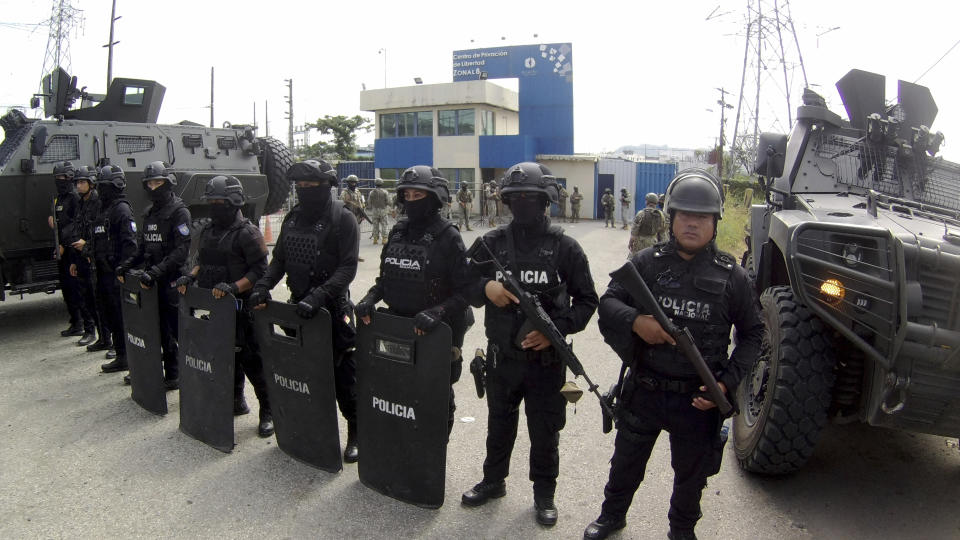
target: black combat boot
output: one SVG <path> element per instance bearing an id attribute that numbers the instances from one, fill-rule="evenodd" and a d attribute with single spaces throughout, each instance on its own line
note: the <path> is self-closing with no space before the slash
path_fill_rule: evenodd
<path id="1" fill-rule="evenodd" d="M 239 395 L 235 395 L 233 407 L 233 412 L 234 416 L 247 415 L 250 411 L 243 394 Z"/>
<path id="2" fill-rule="evenodd" d="M 97 340 L 95 332 L 85 332 L 81 338 L 75 345 L 83 347 L 93 344 Z"/>
<path id="3" fill-rule="evenodd" d="M 485 504 L 490 499 L 503 497 L 506 493 L 504 481 L 494 482 L 488 482 L 485 480 L 477 484 L 462 495 L 462 504 L 466 506 L 476 507 Z"/>
<path id="4" fill-rule="evenodd" d="M 275 429 L 271 411 L 268 409 L 261 408 L 260 413 L 260 419 L 258 427 L 258 435 L 263 438 L 267 438 L 274 434 Z"/>
<path id="5" fill-rule="evenodd" d="M 347 422 L 348 431 L 346 447 L 344 448 L 343 458 L 346 463 L 354 463 L 358 461 L 359 457 L 357 434 L 357 424 L 355 419 Z"/>
<path id="6" fill-rule="evenodd" d="M 174 378 L 164 378 L 164 386 L 166 391 L 171 391 L 179 389 L 179 378 L 178 377 Z"/>
<path id="7" fill-rule="evenodd" d="M 81 324 L 77 322 L 72 322 L 68 328 L 60 332 L 61 337 L 65 337 L 80 336 L 84 334 L 83 328 Z"/>
<path id="8" fill-rule="evenodd" d="M 558 513 L 554 503 L 553 497 L 541 496 L 534 495 L 534 505 L 536 513 L 536 520 L 538 524 L 548 527 L 552 527 L 557 523 Z"/>
<path id="9" fill-rule="evenodd" d="M 607 538 L 608 535 L 625 527 L 626 523 L 624 518 L 617 519 L 607 517 L 602 515 L 593 522 L 588 525 L 584 532 L 583 538 L 586 540 L 601 540 Z"/>
<path id="10" fill-rule="evenodd" d="M 128 374 L 124 376 L 123 380 L 123 384 L 126 385 L 131 385 L 131 378 L 129 374 Z"/>
<path id="11" fill-rule="evenodd" d="M 112 341 L 109 337 L 105 339 L 101 334 L 101 337 L 95 342 L 91 344 L 87 345 L 86 350 L 89 352 L 95 352 L 103 350 L 108 350 L 112 349 Z"/>
<path id="12" fill-rule="evenodd" d="M 682 529 L 671 526 L 666 537 L 670 540 L 697 540 L 696 536 L 693 529 Z"/>
<path id="13" fill-rule="evenodd" d="M 117 353 L 115 349 L 111 345 L 111 349 L 110 347 L 105 354 L 105 358 L 108 359 L 113 359 L 117 358 Z"/>
<path id="14" fill-rule="evenodd" d="M 127 362 L 125 357 L 119 357 L 119 356 L 112 361 L 108 363 L 101 365 L 101 368 L 104 373 L 110 373 L 114 372 L 127 370 L 128 368 Z"/>

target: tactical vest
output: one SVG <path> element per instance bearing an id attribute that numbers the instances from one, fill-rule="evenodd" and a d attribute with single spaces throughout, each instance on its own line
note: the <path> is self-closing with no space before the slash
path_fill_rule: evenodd
<path id="1" fill-rule="evenodd" d="M 372 209 L 386 209 L 388 205 L 388 194 L 383 188 L 376 188 L 368 194 L 368 207 Z"/>
<path id="2" fill-rule="evenodd" d="M 729 255 L 718 252 L 711 258 L 704 258 L 687 268 L 685 273 L 680 273 L 673 267 L 682 266 L 670 253 L 658 248 L 640 271 L 666 315 L 679 326 L 688 328 L 708 366 L 715 371 L 726 365 L 731 323 L 728 319 L 729 298 L 724 294 L 735 262 Z M 666 345 L 638 347 L 640 366 L 662 376 L 681 378 L 696 378 L 695 368 L 677 347 Z"/>
<path id="3" fill-rule="evenodd" d="M 187 208 L 180 198 L 174 198 L 170 203 L 158 209 L 152 206 L 147 210 L 143 223 L 143 239 L 145 246 L 144 250 L 146 267 L 159 264 L 165 256 L 173 251 L 175 235 L 183 236 L 181 232 L 177 230 L 178 224 L 171 219 L 178 210 Z"/>
<path id="4" fill-rule="evenodd" d="M 381 278 L 384 283 L 384 302 L 394 311 L 405 316 L 411 316 L 422 310 L 439 304 L 451 294 L 452 288 L 449 278 L 443 270 L 448 267 L 442 253 L 438 253 L 439 240 L 453 224 L 442 219 L 430 225 L 419 239 L 409 238 L 409 220 L 403 217 L 391 231 L 389 240 L 382 253 L 382 269 Z"/>
<path id="5" fill-rule="evenodd" d="M 291 291 L 291 298 L 299 300 L 313 288 L 326 282 L 339 265 L 339 226 L 344 208 L 343 201 L 331 201 L 331 212 L 315 223 L 305 224 L 300 210 L 296 209 L 289 214 L 283 224 L 281 234 L 285 260 L 285 271 L 287 275 L 287 284 Z"/>
<path id="6" fill-rule="evenodd" d="M 77 218 L 76 212 L 80 204 L 79 195 L 75 192 L 70 192 L 63 195 L 58 195 L 54 201 L 54 213 L 57 230 L 61 243 L 67 240 L 65 237 L 68 232 L 67 228 L 72 226 L 71 221 Z"/>
<path id="7" fill-rule="evenodd" d="M 102 209 L 92 224 L 94 255 L 98 267 L 114 269 L 119 262 L 117 259 L 119 255 L 117 247 L 113 243 L 113 239 L 119 232 L 116 228 L 123 225 L 114 223 L 113 215 L 119 204 L 124 204 L 130 207 L 130 203 L 125 199 L 115 199 Z"/>
<path id="8" fill-rule="evenodd" d="M 506 225 L 496 230 L 497 235 L 490 246 L 496 257 L 511 274 L 517 278 L 524 290 L 537 296 L 547 314 L 552 316 L 570 306 L 570 298 L 565 285 L 561 282 L 558 270 L 560 251 L 560 241 L 563 236 L 563 230 L 557 226 L 551 226 L 542 237 L 540 246 L 527 252 L 523 253 L 517 251 L 512 233 Z M 514 338 L 526 319 L 519 307 L 513 305 L 503 308 L 488 306 L 485 310 L 485 324 L 488 338 L 504 346 L 513 346 Z M 503 283 L 503 277 L 495 273 L 494 278 Z"/>
<path id="9" fill-rule="evenodd" d="M 199 271 L 197 277 L 197 286 L 204 288 L 211 288 L 221 282 L 233 283 L 240 279 L 246 274 L 248 267 L 243 255 L 243 248 L 237 244 L 237 237 L 245 228 L 253 224 L 247 219 L 241 219 L 236 221 L 221 233 L 215 230 L 212 222 L 206 224 L 200 234 L 198 245 L 198 255 Z"/>
<path id="10" fill-rule="evenodd" d="M 652 208 L 645 208 L 642 212 L 637 229 L 637 234 L 640 236 L 655 236 L 662 225 L 664 220 L 660 210 Z"/>

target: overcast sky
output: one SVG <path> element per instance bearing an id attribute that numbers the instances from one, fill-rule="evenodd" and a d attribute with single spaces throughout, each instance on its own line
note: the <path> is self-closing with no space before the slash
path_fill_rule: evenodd
<path id="1" fill-rule="evenodd" d="M 408 2 L 191 1 L 171 0 L 160 2 L 118 0 L 114 76 L 155 79 L 168 88 L 160 118 L 165 124 L 187 119 L 208 124 L 210 66 L 216 67 L 215 122 L 251 123 L 256 102 L 258 124 L 263 125 L 264 103 L 269 102 L 270 134 L 286 141 L 285 78 L 294 78 L 294 120 L 299 125 L 327 114 L 368 114 L 358 110 L 360 85 L 375 89 L 386 86 L 410 86 L 416 76 L 428 83 L 450 82 L 452 50 L 548 42 L 572 42 L 576 152 L 610 151 L 627 144 L 666 144 L 676 147 L 709 147 L 719 132 L 718 86 L 735 93 L 727 99 L 736 102 L 744 53 L 745 1 L 623 2 L 597 1 L 573 4 L 490 0 L 472 3 L 440 1 Z M 914 81 L 960 39 L 957 2 L 922 0 L 876 1 L 796 0 L 790 5 L 810 85 L 825 96 L 835 112 L 845 115 L 833 83 L 853 67 L 887 75 L 887 99 L 895 98 L 897 78 Z M 47 38 L 47 29 L 12 25 L 37 24 L 50 16 L 51 0 L 0 0 L 0 49 L 3 53 L 0 107 L 25 104 L 38 87 Z M 110 0 L 71 0 L 83 12 L 84 24 L 71 39 L 72 72 L 91 92 L 104 92 Z M 960 98 L 957 93 L 960 52 L 959 46 L 918 82 L 930 87 L 941 111 L 933 127 L 946 133 L 945 156 L 960 161 L 960 131 Z M 787 117 L 780 66 L 772 64 L 764 78 L 761 108 L 775 112 L 760 128 L 782 131 Z M 373 133 L 360 137 L 361 144 L 372 143 Z M 735 119 L 728 119 L 728 138 Z"/>

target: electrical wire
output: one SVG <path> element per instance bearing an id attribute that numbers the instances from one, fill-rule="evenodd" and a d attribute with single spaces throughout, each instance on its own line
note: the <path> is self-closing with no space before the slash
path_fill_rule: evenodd
<path id="1" fill-rule="evenodd" d="M 960 40 L 958 40 L 932 65 L 925 71 L 915 80 L 912 82 L 916 83 L 926 75 L 930 71 L 935 67 L 958 45 L 960 45 Z"/>

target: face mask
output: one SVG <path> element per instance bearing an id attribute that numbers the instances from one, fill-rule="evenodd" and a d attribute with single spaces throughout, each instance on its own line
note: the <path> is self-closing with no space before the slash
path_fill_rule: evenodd
<path id="1" fill-rule="evenodd" d="M 101 199 L 104 200 L 111 200 L 119 197 L 122 191 L 112 184 L 108 183 L 102 183 L 98 185 L 97 190 Z"/>
<path id="2" fill-rule="evenodd" d="M 231 225 L 236 218 L 237 208 L 229 204 L 219 204 L 215 205 L 211 205 L 210 212 L 212 218 L 217 225 L 224 227 Z"/>
<path id="3" fill-rule="evenodd" d="M 544 217 L 545 207 L 540 197 L 535 197 L 531 198 L 515 198 L 511 201 L 509 206 L 511 211 L 518 226 L 525 227 L 529 227 L 540 223 Z"/>
<path id="4" fill-rule="evenodd" d="M 404 201 L 405 212 L 411 222 L 416 222 L 424 220 L 436 213 L 439 209 L 437 201 L 432 197 L 428 196 L 414 201 Z"/>
<path id="5" fill-rule="evenodd" d="M 326 208 L 331 196 L 331 191 L 328 185 L 322 185 L 318 187 L 296 187 L 297 196 L 304 214 L 310 216 L 317 216 Z"/>
<path id="6" fill-rule="evenodd" d="M 148 190 L 148 196 L 151 201 L 156 204 L 161 205 L 171 200 L 173 195 L 171 185 L 167 182 L 166 182 L 155 190 Z"/>
<path id="7" fill-rule="evenodd" d="M 55 182 L 58 195 L 64 195 L 70 192 L 74 188 L 74 184 L 71 180 L 67 179 L 62 180 L 58 179 Z"/>

